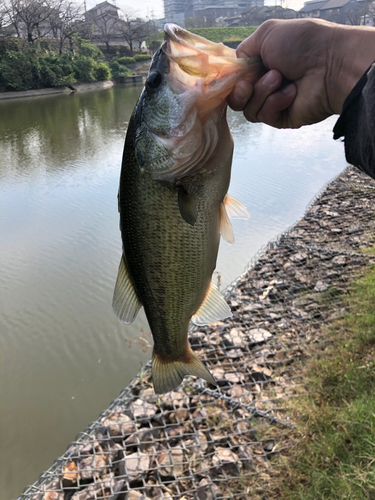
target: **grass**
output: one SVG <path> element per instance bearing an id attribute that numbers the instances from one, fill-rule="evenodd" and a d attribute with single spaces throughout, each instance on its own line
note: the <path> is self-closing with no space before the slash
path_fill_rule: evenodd
<path id="1" fill-rule="evenodd" d="M 299 397 L 290 404 L 291 420 L 297 423 L 298 443 L 285 458 L 276 458 L 282 470 L 278 497 L 292 500 L 343 499 L 354 500 L 375 499 L 375 269 L 371 269 L 365 277 L 354 283 L 345 301 L 349 307 L 350 313 L 343 319 L 334 323 L 330 329 L 330 339 L 334 341 L 323 350 L 315 351 L 304 369 L 304 379 L 307 389 L 306 394 Z"/>

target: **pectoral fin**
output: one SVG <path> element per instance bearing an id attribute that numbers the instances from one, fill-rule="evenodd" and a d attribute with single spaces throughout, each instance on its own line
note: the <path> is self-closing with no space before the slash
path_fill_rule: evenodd
<path id="1" fill-rule="evenodd" d="M 247 209 L 246 206 L 235 198 L 228 194 L 224 197 L 224 205 L 229 218 L 248 219 L 250 218 L 250 214 Z"/>
<path id="2" fill-rule="evenodd" d="M 222 202 L 219 207 L 219 225 L 220 223 L 219 229 L 221 234 L 223 238 L 227 243 L 232 244 L 235 242 L 232 225 L 230 221 L 225 207 L 224 202 Z"/>
<path id="3" fill-rule="evenodd" d="M 142 305 L 135 290 L 122 255 L 120 263 L 113 297 L 112 306 L 119 319 L 128 324 L 132 323 Z"/>
<path id="4" fill-rule="evenodd" d="M 189 225 L 194 226 L 197 218 L 198 213 L 197 206 L 197 201 L 195 197 L 188 194 L 181 185 L 178 192 L 178 204 L 180 213 L 183 218 Z"/>
<path id="5" fill-rule="evenodd" d="M 196 313 L 192 316 L 191 321 L 198 326 L 202 326 L 232 316 L 230 308 L 226 302 L 224 298 L 212 280 L 204 301 Z"/>

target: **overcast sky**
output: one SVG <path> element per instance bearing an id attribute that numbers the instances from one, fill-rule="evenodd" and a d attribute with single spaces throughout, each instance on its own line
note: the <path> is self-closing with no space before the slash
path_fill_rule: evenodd
<path id="1" fill-rule="evenodd" d="M 152 11 L 156 20 L 164 17 L 164 5 L 163 0 L 135 0 L 132 2 L 128 0 L 109 0 L 110 3 L 114 3 L 119 7 L 125 10 L 130 10 L 135 13 L 140 17 L 152 16 Z M 298 10 L 303 7 L 304 0 L 265 0 L 265 5 L 274 5 L 276 4 L 291 8 Z M 103 0 L 86 0 L 87 9 L 91 8 Z"/>

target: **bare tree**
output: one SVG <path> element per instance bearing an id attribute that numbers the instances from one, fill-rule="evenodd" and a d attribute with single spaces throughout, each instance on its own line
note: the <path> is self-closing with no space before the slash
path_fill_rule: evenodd
<path id="1" fill-rule="evenodd" d="M 76 4 L 69 0 L 64 0 L 60 7 L 59 11 L 55 10 L 48 20 L 54 37 L 59 40 L 59 54 L 62 54 L 65 42 L 69 41 L 71 50 L 73 45 L 73 39 L 78 36 L 83 36 L 83 30 L 85 26 L 83 16 L 83 11 L 81 6 Z"/>
<path id="2" fill-rule="evenodd" d="M 129 46 L 131 54 L 133 54 L 134 44 L 138 42 L 139 50 L 143 42 L 147 36 L 151 33 L 152 27 L 149 21 L 146 21 L 140 18 L 135 16 L 134 12 L 128 10 L 126 11 L 122 11 L 122 18 L 118 28 L 120 32 L 122 37 L 126 42 Z"/>
<path id="3" fill-rule="evenodd" d="M 109 48 L 110 42 L 119 32 L 120 19 L 118 16 L 117 10 L 115 11 L 103 10 L 97 9 L 93 15 L 89 18 L 86 17 L 86 21 L 88 25 L 92 27 L 92 36 L 100 41 L 106 45 L 107 52 L 109 52 Z"/>
<path id="4" fill-rule="evenodd" d="M 50 19 L 59 16 L 63 0 L 3 0 L 3 8 L 6 13 L 9 22 L 14 28 L 18 37 L 26 37 L 31 44 L 38 38 L 48 35 L 52 30 Z"/>

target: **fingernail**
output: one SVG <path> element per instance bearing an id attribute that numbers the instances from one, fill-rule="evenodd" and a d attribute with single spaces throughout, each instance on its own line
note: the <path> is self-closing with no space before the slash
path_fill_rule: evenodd
<path id="1" fill-rule="evenodd" d="M 291 84 L 289 84 L 284 88 L 280 91 L 285 95 L 289 95 L 295 92 L 295 85 Z"/>
<path id="2" fill-rule="evenodd" d="M 235 101 L 238 102 L 242 103 L 242 102 L 246 101 L 246 97 L 244 89 L 239 85 L 238 84 L 234 90 L 234 92 L 233 96 Z"/>
<path id="3" fill-rule="evenodd" d="M 278 74 L 273 71 L 269 71 L 264 77 L 262 81 L 263 85 L 266 86 L 270 87 L 277 83 L 278 78 Z"/>

